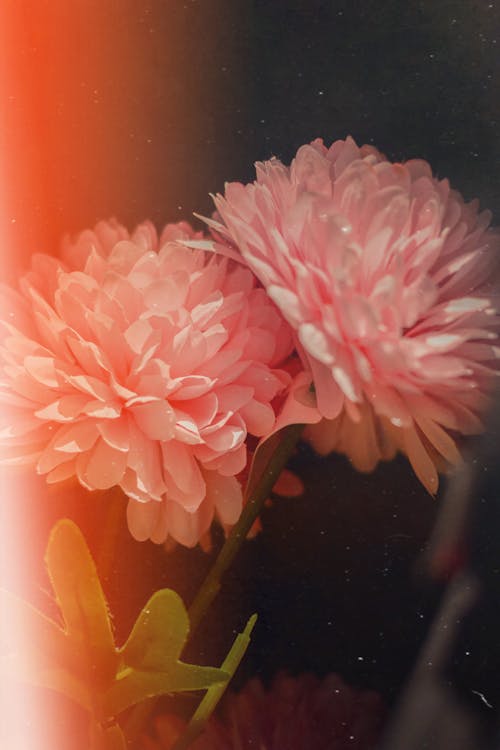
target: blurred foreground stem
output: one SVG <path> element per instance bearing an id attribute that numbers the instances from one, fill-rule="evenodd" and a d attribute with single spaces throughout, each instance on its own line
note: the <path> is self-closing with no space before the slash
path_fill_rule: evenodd
<path id="1" fill-rule="evenodd" d="M 202 732 L 206 724 L 226 690 L 228 683 L 216 685 L 209 688 L 192 717 L 186 729 L 174 744 L 171 750 L 186 750 Z M 250 636 L 258 616 L 254 614 L 248 622 L 244 632 L 238 635 L 229 653 L 222 664 L 221 669 L 233 675 L 238 667 L 250 642 Z"/>
<path id="2" fill-rule="evenodd" d="M 191 638 L 220 590 L 222 577 L 233 561 L 240 547 L 245 540 L 252 526 L 261 512 L 265 500 L 269 497 L 273 487 L 291 455 L 299 439 L 303 429 L 303 425 L 289 425 L 278 434 L 279 442 L 265 464 L 260 475 L 254 483 L 239 519 L 226 539 L 212 567 L 197 593 L 188 611 L 190 623 L 190 638 Z"/>

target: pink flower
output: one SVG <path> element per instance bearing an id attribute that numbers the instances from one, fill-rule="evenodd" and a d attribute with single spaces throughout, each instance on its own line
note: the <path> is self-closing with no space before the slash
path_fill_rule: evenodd
<path id="1" fill-rule="evenodd" d="M 239 694 L 228 695 L 221 720 L 211 717 L 203 735 L 192 744 L 193 750 L 239 750 L 245 748 L 255 748 L 259 750 L 369 750 L 375 747 L 381 731 L 384 714 L 381 698 L 374 692 L 359 692 L 349 687 L 336 675 L 332 674 L 321 680 L 311 675 L 294 678 L 281 673 L 275 680 L 270 690 L 266 690 L 258 679 L 250 680 Z M 156 721 L 157 740 L 145 736 L 142 741 L 142 750 L 170 750 L 175 740 L 184 728 L 184 723 L 177 716 L 160 716 Z"/>
<path id="2" fill-rule="evenodd" d="M 54 483 L 74 476 L 91 491 L 119 485 L 129 498 L 128 521 L 134 538 L 163 542 L 168 536 L 187 546 L 194 546 L 208 529 L 215 514 L 223 524 L 234 525 L 242 508 L 242 491 L 237 476 L 247 464 L 246 434 L 263 437 L 273 429 L 275 418 L 272 401 L 289 384 L 290 376 L 279 366 L 291 351 L 291 337 L 279 314 L 247 268 L 184 246 L 178 242 L 198 237 L 188 224 L 168 225 L 158 241 L 154 227 L 146 222 L 131 235 L 116 222 L 99 223 L 94 231 L 83 232 L 76 243 L 67 242 L 60 260 L 41 254 L 33 257 L 31 271 L 20 281 L 20 293 L 4 287 L 1 294 L 0 351 L 2 420 L 0 443 L 5 463 L 34 463 L 38 472 Z"/>
<path id="3" fill-rule="evenodd" d="M 294 330 L 297 349 L 311 376 L 322 421 L 308 428 L 307 436 L 321 453 L 337 450 L 347 454 L 358 469 L 367 471 L 399 450 L 407 455 L 418 477 L 432 493 L 438 486 L 437 468 L 460 461 L 456 440 L 459 434 L 478 433 L 500 354 L 497 342 L 499 324 L 497 274 L 499 235 L 489 228 L 490 213 L 478 213 L 477 201 L 467 204 L 446 180 L 435 179 L 427 162 L 415 160 L 393 165 L 371 146 L 358 147 L 350 137 L 327 148 L 320 139 L 300 148 L 289 168 L 275 158 L 257 165 L 257 181 L 246 186 L 231 182 L 215 200 L 219 216 L 207 221 L 226 246 L 218 249 L 234 258 L 238 255 L 255 273 Z"/>

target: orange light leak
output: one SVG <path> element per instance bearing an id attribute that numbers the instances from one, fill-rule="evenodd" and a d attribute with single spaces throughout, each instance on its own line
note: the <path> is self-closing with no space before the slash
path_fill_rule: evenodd
<path id="1" fill-rule="evenodd" d="M 23 62 L 23 52 L 26 42 L 22 21 L 23 12 L 12 3 L 5 3 L 0 12 L 0 41 L 3 52 L 0 64 L 0 108 L 1 114 L 0 137 L 0 256 L 3 280 L 13 280 L 19 267 L 18 258 L 9 251 L 22 245 L 18 242 L 23 206 L 32 202 L 32 195 L 37 182 L 35 165 L 30 150 L 34 145 L 27 136 L 31 118 L 28 114 L 29 93 L 26 86 L 26 68 Z M 37 727 L 37 714 L 43 712 L 41 697 L 33 698 L 33 693 L 10 679 L 3 665 L 0 672 L 0 746 L 16 749 L 40 747 L 39 734 L 41 724 Z M 0 585 L 16 591 L 22 590 L 23 569 L 26 553 L 22 519 L 17 510 L 17 497 L 18 487 L 15 479 L 2 474 L 0 478 L 0 519 L 2 538 L 0 549 Z M 19 643 L 18 637 L 24 625 L 11 612 L 3 610 L 0 614 L 0 642 L 3 656 L 14 642 Z"/>
<path id="2" fill-rule="evenodd" d="M 149 73 L 137 60 L 153 60 L 156 51 L 146 48 L 150 40 L 146 26 L 133 23 L 129 32 L 126 19 L 138 11 L 130 0 L 118 4 L 103 2 L 68 3 L 64 0 L 51 0 L 26 3 L 6 0 L 0 7 L 0 246 L 1 280 L 14 285 L 34 252 L 56 253 L 62 234 L 94 225 L 97 220 L 115 214 L 130 224 L 148 216 L 147 168 L 141 167 L 139 134 L 147 129 L 147 120 L 155 115 L 139 99 L 140 79 Z M 75 512 L 75 502 L 68 508 L 48 495 L 44 482 L 36 478 L 31 466 L 14 475 L 4 469 L 0 474 L 0 525 L 2 536 L 0 547 L 0 585 L 32 602 L 51 616 L 57 617 L 44 571 L 43 556 L 49 530 L 58 515 Z M 54 748 L 87 748 L 85 717 L 74 706 L 47 690 L 19 684 L 0 666 L 0 747 L 10 750 L 50 750 Z M 0 642 L 3 654 L 20 642 L 29 647 L 29 636 L 21 637 L 25 625 L 8 612 L 0 612 Z M 101 524 L 83 517 L 86 535 L 98 539 Z M 95 521 L 101 521 L 99 504 L 90 501 L 81 513 L 95 513 Z"/>
<path id="3" fill-rule="evenodd" d="M 92 0 L 79 3 L 63 0 L 3 1 L 0 5 L 0 254 L 2 280 L 14 285 L 35 251 L 56 254 L 62 236 L 94 225 L 96 221 L 115 216 L 130 228 L 148 217 L 160 227 L 167 221 L 191 220 L 193 210 L 205 214 L 212 209 L 208 193 L 220 190 L 224 179 L 238 179 L 243 163 L 221 159 L 244 119 L 251 83 L 250 71 L 240 76 L 241 54 L 231 35 L 234 22 L 245 23 L 236 3 L 234 9 L 222 0 L 210 3 L 149 2 Z M 13 478 L 2 470 L 0 513 L 2 535 L 0 585 L 20 594 L 51 616 L 57 617 L 42 562 L 48 533 L 56 518 L 67 514 L 80 524 L 92 550 L 98 545 L 106 509 L 93 494 L 83 500 L 61 488 L 48 491 L 43 480 L 29 466 Z M 104 584 L 121 638 L 155 587 L 168 585 L 189 598 L 198 584 L 205 556 L 186 550 L 166 560 L 163 550 L 133 542 L 124 528 L 120 573 L 126 581 L 124 592 L 116 575 Z M 12 750 L 37 750 L 87 747 L 77 737 L 82 718 L 48 691 L 16 686 L 1 672 L 0 747 Z M 19 634 L 23 626 L 5 612 L 1 613 L 1 638 L 9 644 L 9 634 Z M 227 116 L 228 90 L 220 87 L 228 69 L 232 72 L 230 98 L 239 123 Z"/>

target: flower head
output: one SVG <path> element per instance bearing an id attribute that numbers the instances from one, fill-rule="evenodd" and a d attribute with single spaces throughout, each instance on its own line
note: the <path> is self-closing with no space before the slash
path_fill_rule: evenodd
<path id="1" fill-rule="evenodd" d="M 192 744 L 193 750 L 239 750 L 246 747 L 262 750 L 368 750 L 375 747 L 381 731 L 384 713 L 381 699 L 375 692 L 357 691 L 349 687 L 337 675 L 332 674 L 321 680 L 311 675 L 303 675 L 297 678 L 281 673 L 276 678 L 268 691 L 258 679 L 250 680 L 239 694 L 228 694 L 221 719 L 210 718 L 204 734 Z M 160 716 L 156 721 L 157 739 L 143 738 L 141 750 L 169 750 L 184 727 L 183 721 L 174 716 Z"/>
<path id="2" fill-rule="evenodd" d="M 371 146 L 358 147 L 350 137 L 327 148 L 320 139 L 300 148 L 289 168 L 275 158 L 257 165 L 257 180 L 250 185 L 226 184 L 225 195 L 215 197 L 218 215 L 209 223 L 234 257 L 234 249 L 258 277 L 295 332 L 297 349 L 311 376 L 322 421 L 308 430 L 309 437 L 321 453 L 335 449 L 346 453 L 360 470 L 371 470 L 381 458 L 391 458 L 398 449 L 407 454 L 417 475 L 432 493 L 438 484 L 436 466 L 459 461 L 456 435 L 478 432 L 500 350 L 497 345 L 499 301 L 496 288 L 499 235 L 489 228 L 490 213 L 478 213 L 477 201 L 467 204 L 446 180 L 435 179 L 427 162 L 416 160 L 393 164 Z"/>
<path id="3" fill-rule="evenodd" d="M 241 510 L 242 492 L 237 476 L 247 465 L 246 435 L 266 436 L 276 423 L 272 400 L 288 385 L 289 375 L 279 367 L 291 350 L 291 338 L 280 315 L 247 269 L 182 245 L 182 241 L 198 237 L 188 224 L 168 225 L 158 241 L 154 227 L 146 222 L 131 235 L 116 222 L 99 223 L 94 231 L 83 232 L 75 243 L 66 242 L 61 260 L 42 254 L 33 257 L 31 271 L 20 281 L 20 293 L 5 287 L 1 293 L 0 351 L 2 416 L 1 448 L 5 463 L 31 463 L 53 483 L 75 476 L 88 489 L 108 489 L 118 484 L 129 497 L 128 522 L 134 537 L 162 542 L 168 537 L 190 547 L 208 530 L 215 513 L 223 524 L 235 524 Z"/>

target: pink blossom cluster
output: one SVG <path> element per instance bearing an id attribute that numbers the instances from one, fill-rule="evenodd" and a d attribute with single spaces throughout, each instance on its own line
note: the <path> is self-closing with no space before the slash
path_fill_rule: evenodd
<path id="1" fill-rule="evenodd" d="M 5 462 L 32 462 L 49 483 L 76 477 L 87 489 L 108 489 L 118 484 L 129 498 L 128 521 L 134 537 L 162 542 L 168 537 L 190 547 L 197 543 L 210 526 L 215 513 L 223 524 L 234 524 L 242 508 L 242 488 L 237 476 L 247 465 L 247 435 L 266 436 L 274 427 L 273 399 L 286 388 L 291 378 L 282 367 L 292 348 L 288 327 L 250 271 L 216 256 L 184 247 L 180 241 L 196 237 L 188 224 L 168 225 L 159 240 L 151 223 L 140 225 L 132 235 L 114 221 L 83 233 L 75 244 L 66 243 L 61 259 L 35 254 L 30 272 L 21 279 L 19 292 L 3 289 L 0 331 L 2 423 L 1 442 Z"/>
<path id="2" fill-rule="evenodd" d="M 293 329 L 297 351 L 310 377 L 322 421 L 307 430 L 310 441 L 321 454 L 335 450 L 346 454 L 358 470 L 371 471 L 380 459 L 391 459 L 398 450 L 406 454 L 421 482 L 433 493 L 438 485 L 437 469 L 461 460 L 455 437 L 479 431 L 498 366 L 498 335 L 499 327 L 498 266 L 500 235 L 489 228 L 490 212 L 478 213 L 477 201 L 467 204 L 446 180 L 435 179 L 427 162 L 416 160 L 393 164 L 371 146 L 358 147 L 351 137 L 326 147 L 320 139 L 300 148 L 289 168 L 276 159 L 256 164 L 257 180 L 250 184 L 229 183 L 215 201 L 219 216 L 208 222 L 224 243 L 221 251 L 240 259 L 254 272 Z"/>
<path id="3" fill-rule="evenodd" d="M 91 490 L 120 486 L 129 499 L 128 522 L 134 537 L 162 542 L 169 538 L 191 547 L 204 537 L 215 516 L 225 527 L 236 523 L 243 505 L 242 478 L 249 473 L 249 437 L 263 440 L 286 423 L 309 422 L 305 436 L 319 452 L 340 451 L 365 472 L 399 451 L 407 455 L 419 479 L 434 494 L 438 485 L 438 472 L 460 461 L 459 436 L 479 432 L 499 368 L 498 233 L 489 227 L 490 216 L 433 175 L 426 161 L 390 162 L 373 147 L 359 146 L 350 137 L 327 148 L 320 139 L 301 147 L 289 167 L 275 158 L 257 165 L 257 180 L 247 185 L 231 182 L 215 200 L 217 212 L 210 220 L 211 240 L 184 223 L 167 226 L 159 238 L 151 223 L 142 224 L 132 234 L 113 220 L 66 242 L 59 257 L 36 254 L 17 291 L 4 286 L 0 293 L 0 448 L 3 464 L 31 463 L 50 483 L 74 478 Z"/>

